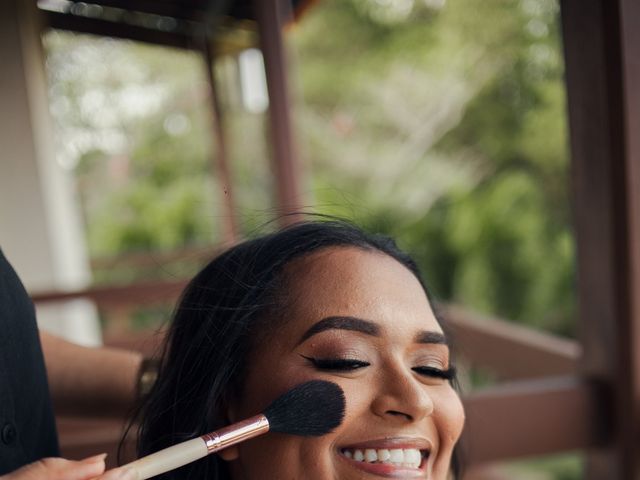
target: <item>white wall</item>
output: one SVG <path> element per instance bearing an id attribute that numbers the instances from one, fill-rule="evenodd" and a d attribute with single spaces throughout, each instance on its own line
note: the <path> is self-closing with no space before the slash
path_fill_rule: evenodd
<path id="1" fill-rule="evenodd" d="M 28 291 L 66 290 L 86 287 L 90 281 L 88 258 L 71 174 L 63 169 L 56 161 L 49 113 L 39 17 L 35 1 L 3 0 L 0 4 L 0 147 L 0 246 L 22 279 Z M 96 344 L 101 342 L 96 310 L 90 302 L 80 300 L 38 308 L 38 320 L 40 327 L 84 344 Z"/>

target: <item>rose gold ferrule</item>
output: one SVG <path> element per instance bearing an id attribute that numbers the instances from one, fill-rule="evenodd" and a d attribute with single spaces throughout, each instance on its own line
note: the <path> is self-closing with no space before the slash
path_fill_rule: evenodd
<path id="1" fill-rule="evenodd" d="M 260 435 L 269 431 L 269 423 L 267 419 L 264 415 L 260 414 L 216 431 L 200 436 L 205 442 L 209 454 L 243 441 Z"/>

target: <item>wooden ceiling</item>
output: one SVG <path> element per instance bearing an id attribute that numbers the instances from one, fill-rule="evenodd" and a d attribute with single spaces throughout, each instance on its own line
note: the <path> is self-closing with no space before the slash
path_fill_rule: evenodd
<path id="1" fill-rule="evenodd" d="M 139 41 L 178 48 L 199 49 L 205 38 L 212 43 L 217 51 L 231 51 L 249 47 L 255 44 L 256 30 L 253 0 L 93 0 L 86 2 L 75 0 L 38 0 L 38 6 L 43 13 L 47 25 L 51 28 Z M 297 18 L 310 2 L 301 0 L 280 0 L 282 12 L 291 19 Z"/>

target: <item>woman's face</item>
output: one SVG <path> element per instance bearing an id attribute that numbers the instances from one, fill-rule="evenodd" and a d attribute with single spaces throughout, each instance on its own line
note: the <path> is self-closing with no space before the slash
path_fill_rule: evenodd
<path id="1" fill-rule="evenodd" d="M 297 384 L 314 379 L 330 380 L 343 388 L 346 398 L 346 413 L 342 424 L 332 433 L 319 437 L 304 437 L 271 433 L 221 453 L 230 463 L 233 479 L 328 480 L 332 479 L 419 478 L 443 480 L 447 477 L 453 449 L 463 427 L 464 415 L 460 400 L 447 379 L 449 366 L 449 348 L 424 292 L 413 274 L 393 258 L 377 252 L 368 252 L 349 247 L 325 249 L 291 263 L 286 270 L 286 318 L 276 319 L 280 326 L 254 350 L 249 359 L 247 376 L 241 398 L 237 398 L 228 412 L 231 421 L 237 421 L 260 412 L 275 398 Z"/>

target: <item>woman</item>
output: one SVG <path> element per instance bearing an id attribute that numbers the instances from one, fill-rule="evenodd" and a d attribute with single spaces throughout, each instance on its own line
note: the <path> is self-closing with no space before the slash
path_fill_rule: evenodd
<path id="1" fill-rule="evenodd" d="M 369 235 L 343 222 L 311 222 L 298 224 L 283 231 L 239 244 L 216 258 L 195 277 L 184 292 L 171 326 L 159 377 L 141 416 L 138 455 L 144 455 L 192 437 L 198 436 L 261 411 L 282 392 L 311 378 L 336 382 L 345 392 L 347 407 L 344 422 L 331 434 L 314 438 L 270 433 L 162 476 L 167 479 L 360 479 L 377 477 L 447 479 L 454 450 L 465 419 L 459 398 L 452 385 L 455 379 L 446 338 L 413 261 L 386 238 Z"/>

